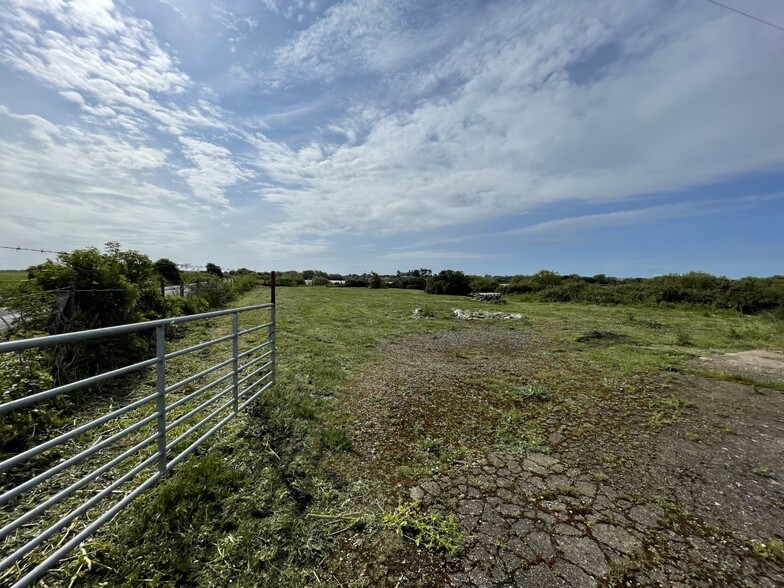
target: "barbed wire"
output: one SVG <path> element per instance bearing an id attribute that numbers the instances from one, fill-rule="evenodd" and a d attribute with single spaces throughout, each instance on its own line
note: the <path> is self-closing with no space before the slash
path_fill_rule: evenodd
<path id="1" fill-rule="evenodd" d="M 31 248 L 16 246 L 6 246 L 0 245 L 0 249 L 12 250 L 17 251 L 27 251 L 40 253 L 44 254 L 45 253 L 59 254 L 66 253 L 63 251 L 57 251 L 49 250 L 41 248 Z"/>
<path id="2" fill-rule="evenodd" d="M 8 300 L 12 300 L 32 297 L 62 292 L 70 292 L 83 293 L 88 292 L 92 293 L 99 292 L 125 292 L 128 290 L 124 288 L 107 288 L 85 289 L 77 289 L 66 287 L 62 288 L 59 288 L 47 290 L 41 290 L 36 292 L 32 292 L 24 294 L 18 294 L 11 296 L 0 296 L 0 303 L 4 302 Z"/>
<path id="3" fill-rule="evenodd" d="M 0 249 L 22 252 L 22 251 L 33 252 L 44 254 L 56 254 L 58 255 L 68 253 L 65 251 L 58 251 L 41 248 L 33 248 L 17 246 L 0 245 Z M 180 269 L 198 271 L 205 271 L 207 266 L 196 265 L 188 263 L 180 263 L 175 265 Z"/>

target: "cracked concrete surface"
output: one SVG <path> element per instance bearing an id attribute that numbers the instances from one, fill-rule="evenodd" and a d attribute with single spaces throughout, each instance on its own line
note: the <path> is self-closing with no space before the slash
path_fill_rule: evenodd
<path id="1" fill-rule="evenodd" d="M 665 521 L 667 510 L 655 503 L 620 495 L 610 484 L 562 463 L 558 457 L 539 453 L 522 456 L 494 452 L 482 459 L 462 465 L 449 474 L 439 475 L 410 489 L 411 498 L 429 506 L 448 505 L 462 528 L 465 538 L 463 549 L 450 561 L 448 585 L 487 587 L 505 586 L 590 588 L 612 581 L 622 581 L 628 567 L 638 560 L 660 559 L 664 551 L 679 551 L 681 556 L 671 563 L 637 574 L 632 585 L 689 586 L 701 585 L 784 586 L 783 571 L 756 560 L 731 555 L 736 546 L 728 546 L 726 540 L 708 541 L 698 529 L 682 535 L 674 532 Z M 726 584 L 717 584 L 700 570 L 706 565 L 717 567 Z"/>

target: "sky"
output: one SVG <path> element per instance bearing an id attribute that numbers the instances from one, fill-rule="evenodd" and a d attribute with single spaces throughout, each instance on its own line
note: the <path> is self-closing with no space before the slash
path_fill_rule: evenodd
<path id="1" fill-rule="evenodd" d="M 702 0 L 341 0 L 3 0 L 0 4 L 0 246 L 66 250 L 118 241 L 126 248 L 187 264 L 263 270 L 320 269 L 334 273 L 391 272 L 422 267 L 504 275 L 550 269 L 564 274 L 642 276 L 697 270 L 730 276 L 784 274 L 784 32 Z M 784 27 L 784 3 L 779 0 L 724 0 L 726 4 Z M 44 261 L 47 255 L 0 249 L 0 268 L 21 268 Z"/>

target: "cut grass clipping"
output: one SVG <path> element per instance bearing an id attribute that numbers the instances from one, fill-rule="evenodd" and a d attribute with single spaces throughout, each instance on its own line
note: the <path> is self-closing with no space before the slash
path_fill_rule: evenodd
<path id="1" fill-rule="evenodd" d="M 407 503 L 400 503 L 397 508 L 390 512 L 383 512 L 381 518 L 383 526 L 394 531 L 398 534 L 411 540 L 419 547 L 443 551 L 451 555 L 455 553 L 463 539 L 459 527 L 453 515 L 444 516 L 439 513 L 422 512 L 420 500 Z"/>

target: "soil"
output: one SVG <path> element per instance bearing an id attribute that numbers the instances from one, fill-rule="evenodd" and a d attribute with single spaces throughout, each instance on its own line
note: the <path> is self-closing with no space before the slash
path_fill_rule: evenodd
<path id="1" fill-rule="evenodd" d="M 784 393 L 763 387 L 672 373 L 637 376 L 632 383 L 605 382 L 585 364 L 577 370 L 566 354 L 548 347 L 524 330 L 484 324 L 464 330 L 414 336 L 385 347 L 382 359 L 354 387 L 355 392 L 345 408 L 355 421 L 355 453 L 365 472 L 390 488 L 390 501 L 396 492 L 432 510 L 455 516 L 464 537 L 458 552 L 435 563 L 430 553 L 419 558 L 440 569 L 435 585 L 495 587 L 508 586 L 784 586 L 784 555 L 768 550 L 784 537 Z M 775 382 L 784 382 L 783 353 L 760 350 L 703 359 L 712 369 Z M 558 372 L 564 385 L 543 402 L 511 396 L 481 382 L 499 380 L 506 386 L 526 386 L 532 373 Z M 509 415 L 525 415 L 512 423 L 521 437 L 534 430 L 541 441 L 515 446 L 508 443 Z M 412 466 L 429 465 L 424 474 L 411 475 Z M 591 388 L 579 384 L 581 378 L 594 378 Z M 619 342 L 603 334 L 589 339 Z"/>
<path id="2" fill-rule="evenodd" d="M 769 350 L 752 350 L 747 351 L 702 357 L 695 360 L 693 364 L 704 369 L 721 372 L 764 382 L 784 382 L 784 352 Z"/>

